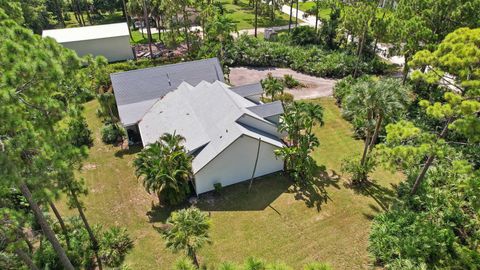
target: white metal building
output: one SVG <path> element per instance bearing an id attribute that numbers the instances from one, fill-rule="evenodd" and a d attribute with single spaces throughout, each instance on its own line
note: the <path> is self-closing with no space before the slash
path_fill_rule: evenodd
<path id="1" fill-rule="evenodd" d="M 109 62 L 121 61 L 134 58 L 132 47 L 130 45 L 130 39 L 127 23 L 116 23 L 114 24 L 110 24 L 60 29 L 44 30 L 42 34 L 43 37 L 50 37 L 54 39 L 65 47 L 74 50 L 80 56 L 91 54 L 95 56 L 103 55 L 107 58 Z"/>

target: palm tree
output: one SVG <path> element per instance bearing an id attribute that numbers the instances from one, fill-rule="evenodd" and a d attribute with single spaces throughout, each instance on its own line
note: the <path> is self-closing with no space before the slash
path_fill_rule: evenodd
<path id="1" fill-rule="evenodd" d="M 272 73 L 268 73 L 266 79 L 262 80 L 262 82 L 261 83 L 265 93 L 268 97 L 269 94 L 271 96 L 271 100 L 274 101 L 277 94 L 283 94 L 284 88 L 284 86 L 282 82 L 278 79 L 273 77 Z"/>
<path id="2" fill-rule="evenodd" d="M 220 43 L 221 47 L 220 52 L 220 57 L 223 62 L 224 59 L 225 46 L 227 41 L 232 39 L 231 32 L 237 32 L 237 27 L 235 22 L 230 18 L 223 15 L 217 15 L 209 25 L 208 23 L 208 36 L 212 38 L 217 39 Z"/>
<path id="3" fill-rule="evenodd" d="M 188 12 L 188 8 L 193 5 L 193 2 L 190 0 L 178 0 L 181 9 L 183 20 L 183 25 L 185 38 L 187 47 L 187 51 L 190 51 L 190 38 L 189 34 L 190 30 L 190 20 Z"/>
<path id="4" fill-rule="evenodd" d="M 408 90 L 398 80 L 389 78 L 376 81 L 363 81 L 352 86 L 351 94 L 345 98 L 343 112 L 345 116 L 351 119 L 355 122 L 363 123 L 361 127 L 365 137 L 364 146 L 361 161 L 363 167 L 366 163 L 367 155 L 372 149 L 375 144 L 382 126 L 385 121 L 392 122 L 400 116 L 405 109 L 409 99 L 408 94 Z"/>
<path id="5" fill-rule="evenodd" d="M 131 31 L 131 25 L 129 17 L 127 10 L 127 8 L 125 0 L 122 0 L 122 5 L 123 13 L 125 14 L 125 18 L 126 20 L 129 33 L 130 38 L 133 42 L 133 39 Z"/>
<path id="6" fill-rule="evenodd" d="M 184 250 L 189 258 L 191 258 L 196 267 L 199 268 L 199 265 L 197 257 L 197 251 L 206 244 L 211 242 L 209 234 L 210 224 L 210 220 L 207 214 L 202 212 L 197 208 L 191 207 L 193 208 L 183 209 L 172 213 L 167 222 L 170 227 L 163 235 L 166 241 L 166 247 L 173 250 L 175 252 L 182 250 Z"/>
<path id="7" fill-rule="evenodd" d="M 184 146 L 180 146 L 185 139 L 181 136 L 177 134 L 170 134 L 166 133 L 160 137 L 159 142 L 154 143 L 143 149 L 134 162 L 137 177 L 143 176 L 143 184 L 148 193 L 157 193 L 159 204 L 163 198 L 168 204 L 177 204 L 183 201 L 190 192 L 189 184 L 192 174 L 192 157 L 187 154 Z"/>

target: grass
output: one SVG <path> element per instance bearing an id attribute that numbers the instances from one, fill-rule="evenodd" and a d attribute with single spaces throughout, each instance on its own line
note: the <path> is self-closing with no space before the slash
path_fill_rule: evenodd
<path id="1" fill-rule="evenodd" d="M 306 12 L 307 11 L 313 9 L 311 8 L 315 8 L 315 2 L 299 2 L 299 10 Z M 331 11 L 331 9 L 330 8 L 320 7 L 319 9 L 320 17 L 322 20 L 326 20 L 329 19 Z M 294 3 L 294 8 L 296 8 L 295 4 Z"/>
<path id="2" fill-rule="evenodd" d="M 326 167 L 326 172 L 322 173 L 315 189 L 294 190 L 289 180 L 283 176 L 275 175 L 256 180 L 250 193 L 247 182 L 224 188 L 224 193 L 221 197 L 207 196 L 200 200 L 199 208 L 210 213 L 213 223 L 211 233 L 213 243 L 200 251 L 200 262 L 212 266 L 226 260 L 241 263 L 248 256 L 260 257 L 270 261 L 282 261 L 298 269 L 307 262 L 322 261 L 330 264 L 336 269 L 368 269 L 371 263 L 366 249 L 371 219 L 389 204 L 392 194 L 391 185 L 399 181 L 401 177 L 378 169 L 373 176 L 377 183 L 363 192 L 356 192 L 344 185 L 345 180 L 340 174 L 341 159 L 361 151 L 362 142 L 352 138 L 351 125 L 341 118 L 339 109 L 335 106 L 333 98 L 324 98 L 311 101 L 324 106 L 325 125 L 314 130 L 322 145 L 312 154 L 316 161 Z M 124 151 L 117 147 L 103 144 L 100 140 L 101 123 L 95 114 L 98 104 L 95 100 L 85 104 L 87 121 L 94 136 L 94 144 L 90 151 L 90 155 L 79 175 L 84 178 L 90 193 L 83 200 L 87 209 L 86 214 L 92 223 L 108 226 L 125 226 L 135 241 L 135 247 L 125 260 L 132 269 L 170 269 L 171 265 L 181 254 L 175 254 L 164 248 L 164 243 L 156 228 L 162 225 L 172 209 L 156 207 L 156 197 L 148 195 L 134 175 L 133 161 L 137 149 Z M 59 202 L 63 214 L 74 214 Z"/>
<path id="3" fill-rule="evenodd" d="M 94 14 L 90 15 L 94 17 L 92 17 L 93 22 L 95 25 L 102 24 L 109 24 L 114 23 L 125 22 L 125 18 L 122 13 L 121 11 L 115 11 L 117 12 L 103 14 L 102 17 L 95 17 L 98 16 Z M 65 23 L 67 28 L 74 27 L 79 27 L 80 25 L 78 21 L 77 21 L 73 12 L 67 12 L 68 15 L 66 16 Z M 84 12 L 83 17 L 87 26 L 90 25 L 87 15 Z"/>
<path id="4" fill-rule="evenodd" d="M 305 12 L 314 8 L 315 6 L 315 2 L 313 1 L 310 1 L 306 2 L 300 2 L 299 5 L 299 10 L 303 11 Z M 331 9 L 327 7 L 321 7 L 321 5 L 319 9 L 320 11 L 320 17 L 322 20 L 326 20 L 330 19 Z M 378 8 L 376 14 L 377 19 L 381 19 L 383 17 L 383 13 L 385 10 L 381 8 Z M 390 10 L 386 10 L 386 17 L 391 16 L 392 16 L 392 14 Z M 294 7 L 295 9 L 295 4 Z"/>
<path id="5" fill-rule="evenodd" d="M 233 0 L 218 0 L 223 6 L 228 17 L 232 19 L 236 22 L 238 30 L 249 29 L 254 28 L 254 24 L 255 14 L 254 9 L 248 5 L 248 0 L 239 0 L 237 5 L 233 4 Z M 276 16 L 274 21 L 270 21 L 270 19 L 262 16 L 258 16 L 258 27 L 264 27 L 279 26 L 288 25 L 289 21 L 289 16 L 279 11 L 275 11 Z"/>

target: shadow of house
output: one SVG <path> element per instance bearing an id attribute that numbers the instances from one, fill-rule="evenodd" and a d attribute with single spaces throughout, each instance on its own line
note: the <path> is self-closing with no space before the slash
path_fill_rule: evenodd
<path id="1" fill-rule="evenodd" d="M 136 146 L 131 146 L 127 149 L 121 149 L 115 152 L 115 157 L 122 158 L 123 158 L 124 155 L 130 155 L 135 154 L 141 151 L 142 150 L 142 146 L 138 145 L 134 145 Z"/>
<path id="2" fill-rule="evenodd" d="M 198 202 L 196 206 L 203 211 L 261 211 L 265 209 L 282 194 L 287 192 L 289 187 L 293 184 L 288 178 L 278 173 L 254 179 L 250 191 L 249 188 L 250 181 L 246 181 L 222 188 L 221 194 L 217 194 L 214 192 L 210 192 L 200 195 Z"/>

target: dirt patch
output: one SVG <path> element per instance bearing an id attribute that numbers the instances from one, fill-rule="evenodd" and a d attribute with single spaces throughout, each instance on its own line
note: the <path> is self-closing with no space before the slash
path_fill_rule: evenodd
<path id="1" fill-rule="evenodd" d="M 97 166 L 96 164 L 86 163 L 88 164 L 84 164 L 82 168 L 82 170 L 94 170 L 98 167 Z"/>
<path id="2" fill-rule="evenodd" d="M 282 77 L 287 74 L 291 75 L 305 86 L 293 89 L 287 89 L 286 92 L 291 93 L 296 100 L 303 99 L 310 99 L 329 96 L 333 96 L 333 87 L 336 82 L 336 80 L 317 77 L 304 74 L 285 68 L 270 68 L 248 67 L 238 67 L 230 69 L 230 80 L 231 84 L 238 86 L 247 84 L 256 83 L 263 79 L 270 73 L 275 77 Z"/>

